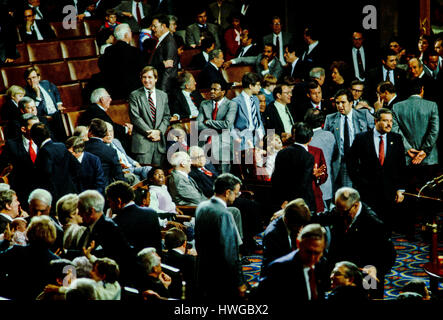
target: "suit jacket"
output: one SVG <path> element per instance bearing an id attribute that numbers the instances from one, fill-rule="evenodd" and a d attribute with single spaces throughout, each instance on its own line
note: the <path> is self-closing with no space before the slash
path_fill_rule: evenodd
<path id="1" fill-rule="evenodd" d="M 414 95 L 403 101 L 394 104 L 392 110 L 394 114 L 394 122 L 392 131 L 400 134 L 403 139 L 404 147 L 406 151 L 412 148 L 425 151 L 427 156 L 422 162 L 423 165 L 430 165 L 438 163 L 438 154 L 436 141 L 439 135 L 439 115 L 437 103 L 424 99 Z M 406 154 L 406 165 L 411 166 L 411 158 Z"/>
<path id="2" fill-rule="evenodd" d="M 331 114 L 327 115 L 325 121 L 324 130 L 329 131 L 334 134 L 337 145 L 339 151 L 335 156 L 332 163 L 332 183 L 334 184 L 339 175 L 340 169 L 340 164 L 342 160 L 342 155 L 340 151 L 340 120 L 341 114 L 338 112 Z M 372 115 L 366 110 L 359 110 L 353 109 L 352 122 L 353 120 L 354 135 L 366 131 L 373 129 L 374 125 L 374 120 Z"/>
<path id="3" fill-rule="evenodd" d="M 364 90 L 369 93 L 370 102 L 373 102 L 377 100 L 376 92 L 377 86 L 379 83 L 385 80 L 383 77 L 383 67 L 384 66 L 380 65 L 376 67 L 368 70 L 366 76 L 367 90 Z M 406 85 L 406 72 L 398 67 L 394 69 L 394 79 L 395 83 L 394 84 L 396 91 L 397 95 L 402 97 L 405 95 Z"/>
<path id="4" fill-rule="evenodd" d="M 129 24 L 130 28 L 131 28 L 132 32 L 138 32 L 140 31 L 140 27 L 136 17 L 132 16 L 133 17 L 127 17 L 122 14 L 122 12 L 128 12 L 132 13 L 132 7 L 133 1 L 120 1 L 122 2 L 115 7 L 114 7 L 119 17 L 119 22 Z M 143 16 L 149 20 L 152 14 L 152 10 L 151 5 L 141 2 L 142 6 Z"/>
<path id="5" fill-rule="evenodd" d="M 244 52 L 242 56 L 246 57 L 251 56 L 257 56 L 261 53 L 259 48 L 257 44 L 255 43 L 253 43 L 251 47 L 248 48 L 246 52 Z M 240 54 L 243 47 L 239 47 L 235 55 L 235 57 L 239 57 Z"/>
<path id="6" fill-rule="evenodd" d="M 328 177 L 327 173 L 318 179 L 314 178 L 312 184 L 315 200 L 316 205 L 316 209 L 318 213 L 323 212 L 325 208 L 323 200 L 323 195 L 320 186 L 325 183 Z M 314 165 L 315 163 L 319 169 L 323 165 L 327 165 L 325 158 L 321 149 L 310 145 L 308 145 L 308 152 L 314 156 Z"/>
<path id="7" fill-rule="evenodd" d="M 189 175 L 197 184 L 199 188 L 206 197 L 209 198 L 213 196 L 214 194 L 214 184 L 216 177 L 217 179 L 218 174 L 215 168 L 212 163 L 208 162 L 204 167 L 206 169 L 212 172 L 212 176 L 207 175 L 198 168 L 194 166 L 191 166 L 191 170 L 189 174 Z"/>
<path id="8" fill-rule="evenodd" d="M 158 82 L 158 88 L 164 91 L 169 92 L 171 88 L 172 81 L 177 77 L 179 58 L 177 51 L 177 45 L 172 34 L 170 33 L 159 43 L 157 48 L 153 51 L 151 59 L 151 65 L 157 69 L 159 77 Z M 167 60 L 173 60 L 173 67 L 165 68 L 163 61 Z"/>
<path id="9" fill-rule="evenodd" d="M 299 250 L 295 250 L 277 259 L 270 263 L 267 269 L 266 275 L 260 279 L 259 286 L 259 297 L 265 301 L 272 301 L 275 303 L 303 303 L 308 301 L 308 291 L 303 270 L 304 266 L 301 260 Z M 330 281 L 329 276 L 329 272 L 325 258 L 315 265 L 314 271 L 318 296 L 318 300 L 324 300 L 325 292 L 328 290 Z M 290 295 L 282 290 L 282 285 L 292 288 Z"/>
<path id="10" fill-rule="evenodd" d="M 216 199 L 212 198 L 203 202 L 198 206 L 196 211 L 195 236 L 195 243 L 198 254 L 197 259 L 197 284 L 201 293 L 210 301 L 220 301 L 233 300 L 238 294 L 237 288 L 245 282 L 239 257 L 239 244 L 236 227 L 231 215 L 225 206 Z M 218 274 L 216 281 L 217 283 L 215 286 L 213 275 Z"/>
<path id="11" fill-rule="evenodd" d="M 299 198 L 303 198 L 311 211 L 315 211 L 316 209 L 314 194 L 312 187 L 313 177 L 314 157 L 300 145 L 292 144 L 278 152 L 275 161 L 275 165 L 271 180 L 275 198 L 275 204 L 279 206 L 285 201 L 290 201 Z M 291 181 L 291 187 L 288 187 L 288 181 Z"/>
<path id="12" fill-rule="evenodd" d="M 202 52 L 198 53 L 193 56 L 189 65 L 190 70 L 191 69 L 202 70 L 206 65 L 208 61 L 205 58 Z"/>
<path id="13" fill-rule="evenodd" d="M 144 248 L 153 246 L 160 255 L 162 251 L 161 235 L 158 216 L 154 209 L 139 206 L 135 204 L 132 204 L 121 209 L 116 212 L 117 214 L 113 220 L 119 227 L 128 241 L 134 248 L 135 252 L 138 252 Z"/>
<path id="14" fill-rule="evenodd" d="M 115 137 L 123 141 L 126 137 L 126 131 L 125 127 L 119 124 L 115 123 L 107 113 L 100 107 L 96 104 L 90 104 L 85 111 L 81 117 L 80 121 L 81 125 L 88 126 L 93 118 L 98 118 L 104 120 L 112 125 L 115 133 Z"/>
<path id="15" fill-rule="evenodd" d="M 195 181 L 192 178 L 188 177 L 188 179 L 182 174 L 174 170 L 173 170 L 168 178 L 168 189 L 173 201 L 177 205 L 187 205 L 196 206 L 207 199 L 202 192 Z"/>
<path id="16" fill-rule="evenodd" d="M 265 128 L 262 120 L 260 116 L 259 105 L 259 101 L 256 96 L 252 96 L 258 117 L 258 128 L 254 128 L 256 132 L 251 132 L 249 129 L 249 117 L 248 110 L 244 96 L 241 94 L 231 100 L 237 103 L 238 109 L 234 123 L 234 127 L 231 134 L 234 139 L 241 139 L 240 150 L 244 150 L 248 148 L 246 141 L 249 140 L 257 147 L 260 137 L 261 139 L 265 133 Z"/>
<path id="17" fill-rule="evenodd" d="M 183 277 L 183 280 L 186 281 L 186 299 L 192 299 L 194 296 L 194 290 L 196 282 L 196 269 L 197 257 L 192 255 L 179 253 L 175 250 L 169 249 L 165 254 L 164 252 L 162 259 L 166 264 L 179 269 Z"/>
<path id="18" fill-rule="evenodd" d="M 283 70 L 281 78 L 287 77 L 291 77 L 295 79 L 295 81 L 296 81 L 300 82 L 304 80 L 306 75 L 309 71 L 307 71 L 304 62 L 299 58 L 296 63 L 294 67 L 295 68 L 292 68 L 292 64 L 287 64 L 284 68 L 283 66 Z"/>
<path id="19" fill-rule="evenodd" d="M 150 2 L 152 6 L 153 11 L 153 15 L 160 14 L 173 15 L 177 15 L 177 12 L 181 12 L 182 11 L 177 11 L 176 5 L 177 7 L 177 5 L 174 0 L 160 0 L 154 0 Z"/>
<path id="20" fill-rule="evenodd" d="M 127 99 L 130 93 L 140 87 L 140 78 L 139 74 L 142 69 L 148 62 L 144 61 L 140 50 L 130 45 L 123 41 L 118 41 L 106 49 L 104 54 L 99 57 L 98 65 L 105 81 L 105 86 L 113 99 Z"/>
<path id="21" fill-rule="evenodd" d="M 231 140 L 232 140 L 230 132 L 233 127 L 238 107 L 234 101 L 230 100 L 225 97 L 222 102 L 218 107 L 218 110 L 215 121 L 212 117 L 213 107 L 213 100 L 205 100 L 201 103 L 197 119 L 199 132 L 206 129 L 214 129 L 218 134 L 218 139 L 212 139 L 211 150 L 215 159 L 220 160 L 230 161 L 231 151 Z"/>
<path id="22" fill-rule="evenodd" d="M 170 109 L 171 115 L 176 114 L 180 115 L 180 119 L 191 118 L 191 111 L 187 101 L 182 91 L 183 90 L 177 90 L 174 94 L 169 95 Z M 198 110 L 201 103 L 204 99 L 197 89 L 190 94 L 193 99 L 195 105 Z"/>
<path id="23" fill-rule="evenodd" d="M 86 151 L 96 156 L 100 159 L 105 179 L 105 186 L 109 185 L 112 182 L 118 180 L 126 181 L 123 174 L 121 166 L 118 159 L 116 151 L 109 146 L 104 143 L 101 139 L 95 138 L 90 138 L 85 144 L 85 151 Z"/>
<path id="24" fill-rule="evenodd" d="M 5 230 L 7 225 L 11 223 L 11 220 L 8 219 L 2 215 L 0 215 L 0 233 L 3 233 Z"/>
<path id="25" fill-rule="evenodd" d="M 319 41 L 315 48 L 308 54 L 307 53 L 307 49 L 308 51 L 307 44 L 305 50 L 301 57 L 303 62 L 304 62 L 306 67 L 305 69 L 307 73 L 314 67 L 324 67 L 322 68 L 328 67 L 328 61 L 326 61 L 326 57 L 324 51 L 322 43 L 322 41 Z M 308 77 L 308 74 L 306 74 L 306 77 Z"/>
<path id="26" fill-rule="evenodd" d="M 222 74 L 221 69 L 217 70 L 212 63 L 208 62 L 204 67 L 200 73 L 197 81 L 199 90 L 200 89 L 209 89 L 212 83 L 217 82 L 221 83 L 226 85 L 227 83 L 225 79 Z"/>
<path id="27" fill-rule="evenodd" d="M 221 30 L 226 30 L 230 25 L 230 16 L 234 9 L 233 5 L 228 2 L 222 2 L 220 9 L 217 3 L 217 1 L 213 1 L 215 2 L 210 3 L 208 7 L 209 11 L 210 18 L 210 22 L 218 25 L 218 22 L 219 10 L 221 10 L 221 26 L 220 24 Z"/>
<path id="28" fill-rule="evenodd" d="M 80 165 L 81 166 L 79 176 L 81 186 L 79 191 L 83 191 L 91 189 L 99 191 L 103 196 L 106 186 L 106 181 L 100 158 L 89 152 L 84 152 L 84 156 Z"/>
<path id="29" fill-rule="evenodd" d="M 39 31 L 44 40 L 48 40 L 55 39 L 56 37 L 55 33 L 47 22 L 40 20 L 35 20 L 34 24 L 36 24 Z M 19 27 L 19 31 L 22 41 L 26 42 L 30 41 L 34 41 L 38 40 L 37 35 L 35 31 L 33 31 L 31 35 L 26 32 L 26 25 L 24 24 Z"/>
<path id="30" fill-rule="evenodd" d="M 266 228 L 264 232 L 263 239 L 263 257 L 261 269 L 260 277 L 263 277 L 269 264 L 276 259 L 281 257 L 291 252 L 292 248 L 291 243 L 289 241 L 289 237 L 287 229 L 284 220 L 282 216 L 270 222 Z M 295 243 L 292 245 L 295 246 Z"/>
<path id="31" fill-rule="evenodd" d="M 263 58 L 263 54 L 261 53 L 257 56 L 245 56 L 238 58 L 232 59 L 234 60 L 236 64 L 242 63 L 243 64 L 247 64 L 254 65 L 256 69 L 256 72 L 261 76 L 263 76 L 264 69 L 261 63 L 261 61 Z M 280 79 L 283 72 L 283 68 L 277 56 L 272 60 L 272 64 L 268 65 L 269 74 L 271 74 L 274 76 L 278 79 Z"/>
<path id="32" fill-rule="evenodd" d="M 9 163 L 13 165 L 13 169 L 9 176 L 9 181 L 11 188 L 15 191 L 20 202 L 26 207 L 28 195 L 37 187 L 37 183 L 35 166 L 24 146 L 22 137 L 21 135 L 15 138 L 6 140 L 3 150 L 0 156 L 0 167 L 2 168 L 6 167 Z"/>
<path id="33" fill-rule="evenodd" d="M 201 32 L 199 27 L 197 23 L 194 23 L 186 27 L 185 40 L 187 46 L 196 45 L 196 46 L 200 46 L 200 42 Z M 212 23 L 206 23 L 207 27 L 207 31 L 212 34 L 215 39 L 215 49 L 220 49 L 221 47 L 221 43 L 219 35 L 219 27 L 216 25 Z"/>
<path id="34" fill-rule="evenodd" d="M 373 208 L 376 208 L 385 203 L 393 203 L 396 191 L 403 188 L 403 183 L 405 163 L 405 152 L 401 135 L 393 132 L 387 133 L 387 137 L 385 143 L 387 149 L 383 166 L 380 163 L 375 148 L 372 129 L 369 131 L 357 134 L 351 148 L 349 159 L 349 168 L 350 176 L 356 189 L 360 192 L 361 198 Z"/>
<path id="35" fill-rule="evenodd" d="M 264 115 L 265 119 L 265 128 L 268 129 L 274 129 L 276 134 L 280 135 L 280 137 L 283 132 L 286 132 L 284 126 L 283 122 L 274 103 L 274 101 L 267 106 L 263 115 Z M 295 121 L 295 118 L 288 105 L 286 107 L 288 112 L 290 116 L 291 128 Z"/>
<path id="36" fill-rule="evenodd" d="M 280 44 L 281 48 L 285 48 L 283 47 L 293 42 L 293 37 L 291 33 L 282 31 L 281 33 L 282 33 L 283 44 Z M 263 44 L 271 43 L 274 44 L 273 37 L 273 33 L 272 33 L 265 35 L 263 38 Z"/>
<path id="37" fill-rule="evenodd" d="M 58 103 L 62 102 L 60 94 L 58 89 L 56 85 L 52 83 L 47 80 L 41 80 L 40 82 L 40 86 L 48 93 L 52 100 L 56 109 Z M 29 97 L 35 100 L 37 109 L 37 114 L 39 117 L 48 115 L 48 112 L 45 101 L 43 98 L 43 94 L 41 94 L 41 99 L 43 99 L 39 102 L 35 99 L 37 98 L 36 93 L 32 88 L 27 85 L 25 88 L 26 94 Z"/>
<path id="38" fill-rule="evenodd" d="M 1 110 L 0 112 L 2 121 L 9 121 L 7 122 L 19 121 L 22 114 L 19 109 L 18 105 L 12 99 L 8 98 L 5 103 L 1 106 Z"/>
<path id="39" fill-rule="evenodd" d="M 372 69 L 374 65 L 374 55 L 371 51 L 369 46 L 364 45 L 359 49 L 363 49 L 364 55 L 364 61 L 363 59 L 363 55 L 362 58 L 364 67 L 364 71 L 362 75 L 359 76 L 362 77 L 366 80 L 366 77 L 368 73 L 368 71 Z M 347 49 L 345 56 L 345 61 L 348 65 L 351 71 L 351 75 L 352 79 L 356 78 L 356 74 L 354 66 L 352 52 L 353 46 L 351 46 L 351 47 Z"/>
<path id="40" fill-rule="evenodd" d="M 332 160 L 338 152 L 338 150 L 334 135 L 330 132 L 322 129 L 317 129 L 319 130 L 314 130 L 314 134 L 310 143 L 309 146 L 317 147 L 321 149 L 325 158 L 327 170 L 327 179 L 324 183 L 320 185 L 324 200 L 329 200 L 333 198 L 332 173 Z"/>
<path id="41" fill-rule="evenodd" d="M 156 97 L 156 116 L 155 123 L 153 123 L 148 107 L 149 105 L 144 86 L 132 92 L 129 98 L 129 115 L 133 126 L 131 150 L 133 153 L 137 155 L 136 160 L 142 163 L 151 163 L 153 158 L 154 152 L 162 154 L 166 153 L 166 140 L 164 134 L 169 125 L 170 113 L 167 94 L 161 90 L 155 89 Z M 147 137 L 147 130 L 161 130 L 161 140 L 157 142 L 150 141 Z"/>
<path id="42" fill-rule="evenodd" d="M 53 206 L 59 198 L 68 193 L 77 193 L 80 188 L 79 173 L 80 169 L 80 165 L 77 160 L 66 148 L 64 144 L 51 141 L 49 141 L 42 146 L 38 151 L 35 166 L 38 178 L 37 183 L 38 186 L 49 191 L 53 197 Z"/>

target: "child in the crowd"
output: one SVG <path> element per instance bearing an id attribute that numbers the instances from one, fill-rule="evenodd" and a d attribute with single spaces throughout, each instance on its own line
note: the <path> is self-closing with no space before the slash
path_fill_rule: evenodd
<path id="1" fill-rule="evenodd" d="M 50 262 L 51 275 L 50 283 L 46 285 L 42 293 L 37 296 L 36 300 L 41 300 L 54 301 L 65 300 L 65 292 L 72 281 L 76 279 L 77 275 L 75 269 L 75 267 L 71 261 L 66 259 L 57 259 Z M 63 287 L 63 289 L 59 288 Z"/>
<path id="2" fill-rule="evenodd" d="M 261 87 L 260 92 L 260 93 L 264 94 L 266 98 L 266 105 L 268 105 L 273 102 L 274 102 L 275 99 L 273 95 L 273 91 L 275 88 L 277 84 L 277 78 L 274 76 L 270 74 L 266 74 L 263 78 L 261 82 L 262 89 Z"/>
<path id="3" fill-rule="evenodd" d="M 27 222 L 24 218 L 18 217 L 13 219 L 10 226 L 10 230 L 14 233 L 13 237 L 10 243 L 10 246 L 15 245 L 21 245 L 25 246 L 27 243 L 26 230 L 27 226 Z M 4 239 L 4 233 L 0 234 L 0 240 Z"/>
<path id="4" fill-rule="evenodd" d="M 111 8 L 111 9 L 106 10 L 105 22 L 104 25 L 101 26 L 100 31 L 101 31 L 104 29 L 109 29 L 113 31 L 114 31 L 115 27 L 121 23 L 117 21 L 117 14 L 115 10 Z"/>

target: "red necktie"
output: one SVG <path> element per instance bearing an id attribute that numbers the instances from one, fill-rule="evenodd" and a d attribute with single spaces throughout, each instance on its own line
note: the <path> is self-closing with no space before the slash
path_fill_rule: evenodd
<path id="1" fill-rule="evenodd" d="M 32 145 L 32 140 L 29 140 L 29 154 L 32 161 L 34 163 L 36 159 L 36 153 Z"/>
<path id="2" fill-rule="evenodd" d="M 318 295 L 316 282 L 314 269 L 311 267 L 308 272 L 309 278 L 309 282 L 311 294 L 311 300 L 316 300 L 318 299 Z"/>
<path id="3" fill-rule="evenodd" d="M 384 143 L 383 136 L 380 136 L 379 151 L 379 160 L 381 165 L 383 166 L 385 156 L 384 151 Z"/>
<path id="4" fill-rule="evenodd" d="M 215 120 L 216 120 L 216 118 L 218 110 L 218 103 L 216 100 L 215 105 L 215 107 L 212 113 L 212 119 Z"/>
<path id="5" fill-rule="evenodd" d="M 212 177 L 213 173 L 212 175 L 212 172 L 203 167 L 200 168 L 202 172 L 206 174 L 207 176 Z"/>
<path id="6" fill-rule="evenodd" d="M 140 24 L 142 19 L 141 16 L 140 5 L 139 7 L 140 3 L 141 2 L 137 2 L 136 7 L 137 20 L 138 24 Z"/>

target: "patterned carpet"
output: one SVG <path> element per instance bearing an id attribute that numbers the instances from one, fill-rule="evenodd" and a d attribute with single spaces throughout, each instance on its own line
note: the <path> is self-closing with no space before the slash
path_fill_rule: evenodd
<path id="1" fill-rule="evenodd" d="M 385 300 L 394 300 L 400 292 L 401 288 L 412 279 L 420 279 L 425 281 L 429 290 L 429 278 L 423 269 L 423 265 L 429 261 L 429 243 L 424 241 L 419 233 L 416 242 L 409 242 L 399 234 L 394 234 L 393 239 L 397 252 L 396 262 L 390 273 L 385 277 Z M 242 266 L 246 279 L 252 287 L 257 284 L 259 275 L 262 258 L 261 252 L 257 250 L 256 255 L 247 256 L 251 264 Z M 262 245 L 260 233 L 255 239 L 259 245 Z M 439 283 L 439 289 L 443 291 L 443 283 Z"/>

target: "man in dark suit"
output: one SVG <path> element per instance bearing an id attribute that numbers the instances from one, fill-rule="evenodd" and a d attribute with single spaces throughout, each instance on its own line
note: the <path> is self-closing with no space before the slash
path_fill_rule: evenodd
<path id="1" fill-rule="evenodd" d="M 140 0 L 133 0 L 129 1 L 121 1 L 114 9 L 119 17 L 119 21 L 123 23 L 127 23 L 130 27 L 132 32 L 140 32 L 140 24 L 142 19 L 146 17 L 150 17 L 152 14 L 152 10 L 151 5 L 145 3 Z"/>
<path id="2" fill-rule="evenodd" d="M 130 139 L 130 135 L 132 134 L 133 125 L 130 123 L 126 123 L 122 125 L 115 123 L 107 113 L 107 112 L 111 105 L 112 99 L 108 92 L 103 88 L 96 88 L 92 93 L 90 98 L 91 104 L 87 108 L 81 117 L 80 124 L 88 127 L 92 119 L 98 118 L 112 124 L 115 132 L 115 136 L 121 141 L 123 142 L 125 146 L 129 146 Z"/>
<path id="3" fill-rule="evenodd" d="M 283 215 L 274 220 L 269 224 L 264 232 L 263 239 L 263 258 L 261 268 L 260 277 L 264 277 L 267 268 L 270 263 L 276 259 L 281 257 L 289 253 L 297 248 L 296 238 L 302 228 L 310 222 L 311 218 L 311 213 L 304 200 L 300 198 L 298 198 L 289 202 L 282 211 L 283 211 Z"/>
<path id="4" fill-rule="evenodd" d="M 161 234 L 157 212 L 150 208 L 137 206 L 134 202 L 135 195 L 130 185 L 122 181 L 116 181 L 107 186 L 106 191 L 106 198 L 112 211 L 112 215 L 117 215 L 112 219 L 119 227 L 130 244 L 135 248 L 133 249 L 137 252 L 147 247 L 155 247 L 157 252 L 162 253 Z"/>
<path id="5" fill-rule="evenodd" d="M 4 190 L 0 192 L 0 233 L 4 233 L 7 226 L 9 223 L 9 227 L 12 228 L 11 224 L 14 218 L 20 215 L 19 206 L 20 208 L 20 203 L 14 190 Z"/>
<path id="6" fill-rule="evenodd" d="M 335 188 L 337 189 L 343 186 L 352 186 L 352 182 L 349 176 L 346 158 L 355 136 L 358 133 L 370 130 L 374 127 L 374 122 L 373 117 L 368 110 L 364 109 L 357 110 L 352 108 L 353 96 L 349 89 L 341 89 L 334 96 L 336 107 L 338 112 L 332 114 L 328 114 L 325 121 L 324 130 L 332 132 L 334 134 L 339 152 L 337 154 L 334 158 L 332 164 L 332 181 Z"/>
<path id="7" fill-rule="evenodd" d="M 301 54 L 299 49 L 293 44 L 289 44 L 284 47 L 284 58 L 287 65 L 283 68 L 282 79 L 289 77 L 293 78 L 297 82 L 302 82 L 306 76 L 306 72 L 304 64 L 300 58 Z"/>
<path id="8" fill-rule="evenodd" d="M 246 289 L 246 283 L 243 275 L 242 268 L 239 257 L 239 238 L 235 223 L 226 207 L 234 202 L 235 198 L 239 196 L 241 181 L 231 174 L 226 173 L 219 176 L 215 182 L 215 197 L 201 203 L 197 208 L 196 213 L 195 236 L 196 249 L 198 253 L 197 262 L 197 281 L 198 291 L 203 301 L 211 302 L 222 301 L 239 301 L 245 295 Z"/>
<path id="9" fill-rule="evenodd" d="M 392 227 L 394 208 L 394 202 L 398 203 L 403 201 L 404 196 L 401 191 L 404 187 L 405 152 L 402 137 L 398 134 L 391 131 L 393 123 L 393 118 L 392 111 L 382 108 L 375 113 L 375 129 L 357 134 L 350 150 L 349 157 L 349 172 L 354 186 L 359 190 L 362 200 L 370 206 L 391 230 Z"/>
<path id="10" fill-rule="evenodd" d="M 186 41 L 186 45 L 193 48 L 200 47 L 202 38 L 206 38 L 208 34 L 213 36 L 215 40 L 215 49 L 220 49 L 221 45 L 219 33 L 219 27 L 215 24 L 211 23 L 207 23 L 207 15 L 205 7 L 198 7 L 195 11 L 196 22 L 186 27 L 186 35 L 185 37 Z"/>
<path id="11" fill-rule="evenodd" d="M 96 156 L 91 153 L 84 151 L 85 147 L 85 142 L 80 137 L 74 136 L 67 139 L 65 143 L 66 147 L 71 153 L 80 163 L 80 173 L 79 171 L 80 188 L 79 192 L 92 189 L 92 190 L 96 190 L 103 194 L 105 190 L 105 178 L 103 170 L 100 159 Z"/>
<path id="12" fill-rule="evenodd" d="M 366 78 L 368 98 L 372 102 L 377 100 L 376 91 L 378 84 L 384 81 L 388 81 L 392 83 L 395 87 L 396 91 L 400 96 L 404 95 L 406 75 L 404 71 L 397 67 L 398 60 L 397 55 L 392 49 L 386 49 L 382 51 L 381 58 L 381 65 L 374 68 L 368 70 Z"/>
<path id="13" fill-rule="evenodd" d="M 136 90 L 131 93 L 129 99 L 129 115 L 134 128 L 132 136 L 131 150 L 135 156 L 136 160 L 143 164 L 149 164 L 162 165 L 165 158 L 166 150 L 166 140 L 165 133 L 170 121 L 170 114 L 167 94 L 161 90 L 155 88 L 158 78 L 158 72 L 153 66 L 147 66 L 140 72 L 140 76 L 143 87 Z"/>
<path id="14" fill-rule="evenodd" d="M 365 81 L 367 71 L 372 68 L 372 58 L 371 53 L 367 46 L 364 45 L 365 40 L 362 30 L 352 32 L 352 46 L 346 54 L 345 60 L 351 68 L 352 72 L 352 78 L 357 79 L 361 81 Z"/>
<path id="15" fill-rule="evenodd" d="M 305 28 L 303 35 L 306 46 L 304 51 L 301 57 L 302 60 L 305 64 L 307 71 L 315 67 L 321 67 L 325 68 L 328 63 L 325 58 L 323 51 L 322 45 L 320 44 L 318 31 L 316 26 L 309 26 Z"/>
<path id="16" fill-rule="evenodd" d="M 32 190 L 36 188 L 36 179 L 34 178 L 36 175 L 34 163 L 37 155 L 37 145 L 32 140 L 30 134 L 31 127 L 35 124 L 39 122 L 37 116 L 30 114 L 25 114 L 21 116 L 20 126 L 21 134 L 15 138 L 11 139 L 7 139 L 0 157 L 0 167 L 4 168 L 10 164 L 12 165 L 12 171 L 9 176 L 9 183 L 12 189 L 16 191 L 18 199 L 22 204 L 24 209 L 27 210 L 27 197 Z M 30 142 L 32 145 L 32 150 L 29 149 Z"/>
<path id="17" fill-rule="evenodd" d="M 391 110 L 394 104 L 398 102 L 399 102 L 399 98 L 396 92 L 395 86 L 389 81 L 385 82 L 382 82 L 378 84 L 377 89 L 377 100 L 374 104 L 374 108 L 377 110 L 382 107 Z"/>
<path id="18" fill-rule="evenodd" d="M 423 62 L 417 58 L 413 58 L 408 61 L 408 65 L 409 69 L 406 78 L 406 85 L 407 90 L 411 90 L 412 87 L 414 87 L 414 83 L 416 79 L 420 79 L 423 85 L 424 89 L 424 93 L 423 98 L 427 100 L 430 100 L 435 102 L 439 102 L 439 93 L 438 93 L 440 89 L 439 85 L 439 81 L 433 79 L 431 75 L 427 74 L 425 71 Z"/>
<path id="19" fill-rule="evenodd" d="M 177 77 L 179 58 L 177 51 L 177 45 L 172 34 L 169 31 L 169 19 L 163 15 L 153 17 L 152 24 L 153 33 L 158 42 L 149 60 L 149 65 L 151 65 L 157 69 L 159 75 L 158 84 L 159 89 L 168 93 L 171 91 L 172 81 Z"/>
<path id="20" fill-rule="evenodd" d="M 215 49 L 215 40 L 213 36 L 210 35 L 201 40 L 201 47 L 200 45 L 201 52 L 193 56 L 189 65 L 190 70 L 191 69 L 202 70 L 209 61 L 209 53 L 213 50 Z"/>
<path id="21" fill-rule="evenodd" d="M 329 272 L 325 261 L 322 257 L 325 249 L 326 233 L 325 229 L 318 224 L 307 224 L 301 231 L 295 240 L 298 249 L 291 252 L 277 259 L 270 263 L 264 276 L 260 278 L 259 287 L 259 298 L 263 301 L 271 301 L 275 303 L 283 304 L 290 303 L 290 305 L 311 301 L 324 300 L 324 296 L 329 287 Z M 291 291 L 281 289 L 283 287 L 291 288 Z"/>
<path id="22" fill-rule="evenodd" d="M 271 178 L 275 200 L 274 206 L 279 209 L 285 201 L 290 201 L 297 198 L 303 198 L 311 211 L 315 212 L 316 206 L 312 186 L 314 162 L 314 157 L 307 151 L 307 145 L 310 141 L 313 135 L 312 129 L 302 122 L 298 122 L 293 125 L 292 130 L 292 135 L 295 143 L 278 152 L 275 161 L 275 168 Z M 287 188 L 287 181 L 292 181 L 294 186 Z"/>
<path id="23" fill-rule="evenodd" d="M 266 108 L 264 113 L 265 121 L 265 128 L 269 130 L 270 129 L 274 129 L 276 134 L 280 136 L 283 144 L 285 145 L 290 143 L 291 133 L 292 127 L 294 124 L 294 117 L 288 107 L 291 102 L 292 94 L 292 89 L 287 85 L 283 84 L 279 84 L 274 88 L 273 94 L 275 101 L 269 104 Z"/>
<path id="24" fill-rule="evenodd" d="M 370 280 L 370 296 L 377 298 L 383 298 L 384 290 L 384 276 L 389 273 L 395 261 L 396 254 L 395 249 L 385 225 L 371 208 L 360 200 L 360 195 L 358 191 L 349 187 L 343 187 L 336 192 L 335 199 L 336 210 L 332 214 L 336 220 L 331 229 L 331 244 L 328 253 L 328 261 L 332 264 L 341 261 L 349 261 L 355 263 L 358 267 L 363 269 L 374 278 Z M 372 284 L 376 284 L 374 289 Z M 380 280 L 376 282 L 375 278 Z"/>
<path id="25" fill-rule="evenodd" d="M 233 4 L 228 1 L 224 0 L 217 0 L 211 3 L 210 3 L 208 7 L 209 11 L 210 21 L 218 25 L 222 32 L 229 28 L 230 24 L 230 18 L 233 12 L 234 12 L 234 8 Z"/>
<path id="26" fill-rule="evenodd" d="M 128 24 L 122 23 L 115 28 L 114 33 L 116 40 L 114 44 L 106 49 L 104 54 L 100 56 L 98 63 L 100 70 L 104 80 L 105 86 L 113 99 L 126 99 L 132 91 L 138 89 L 140 82 L 139 73 L 143 67 L 147 62 L 143 61 L 142 55 L 139 49 L 131 46 L 132 33 Z"/>
<path id="27" fill-rule="evenodd" d="M 79 194 L 78 208 L 78 212 L 84 222 L 82 224 L 87 227 L 79 241 L 79 249 L 90 247 L 92 240 L 95 243 L 93 254 L 98 257 L 107 257 L 115 260 L 118 264 L 121 272 L 120 277 L 121 283 L 125 283 L 132 277 L 136 262 L 135 252 L 133 248 L 128 242 L 121 229 L 116 223 L 104 215 L 105 199 L 97 190 L 88 190 Z"/>
<path id="28" fill-rule="evenodd" d="M 48 40 L 55 39 L 56 37 L 54 32 L 51 28 L 48 23 L 43 20 L 36 20 L 36 12 L 34 8 L 26 8 L 23 12 L 24 19 L 24 23 L 19 29 L 20 34 L 21 38 L 24 42 L 35 40 Z"/>
<path id="29" fill-rule="evenodd" d="M 90 124 L 88 134 L 89 140 L 85 144 L 85 151 L 91 153 L 99 158 L 101 162 L 105 178 L 105 186 L 114 181 L 119 180 L 126 181 L 123 174 L 121 166 L 118 159 L 116 151 L 109 146 L 104 143 L 103 138 L 105 138 L 107 134 L 107 129 L 106 124 L 103 120 L 99 119 L 93 119 Z"/>
<path id="30" fill-rule="evenodd" d="M 178 85 L 178 90 L 174 93 L 169 96 L 170 107 L 171 113 L 174 116 L 170 119 L 177 120 L 189 118 L 194 118 L 198 116 L 199 112 L 199 108 L 201 103 L 204 99 L 200 93 L 196 88 L 197 84 L 193 75 L 190 72 L 184 71 L 179 74 L 177 79 Z"/>
<path id="31" fill-rule="evenodd" d="M 37 181 L 38 186 L 49 191 L 53 197 L 54 204 L 64 195 L 68 193 L 77 193 L 80 188 L 79 176 L 80 166 L 78 162 L 75 158 L 66 148 L 63 143 L 53 142 L 50 137 L 50 133 L 46 125 L 42 123 L 37 123 L 32 126 L 30 133 L 31 138 L 35 142 L 39 149 L 35 162 Z"/>
<path id="32" fill-rule="evenodd" d="M 256 36 L 254 32 L 254 30 L 249 27 L 245 27 L 244 29 L 243 27 L 240 37 L 240 46 L 236 54 L 235 58 L 241 57 L 256 56 L 260 54 L 260 50 L 259 47 L 256 42 Z"/>
<path id="33" fill-rule="evenodd" d="M 0 4 L 0 66 L 4 64 L 14 62 L 15 59 L 19 58 L 19 55 L 16 49 L 16 45 L 18 41 L 17 37 L 16 28 L 16 24 L 14 19 L 8 12 L 13 5 L 11 4 L 8 5 L 4 3 L 5 4 Z"/>
<path id="34" fill-rule="evenodd" d="M 284 56 L 285 51 L 284 48 L 289 44 L 293 42 L 293 38 L 291 33 L 286 32 L 282 32 L 281 21 L 280 16 L 273 16 L 270 25 L 273 33 L 268 34 L 263 37 L 263 44 L 268 43 L 273 43 L 276 47 L 276 55 L 282 65 L 285 66 L 286 62 Z"/>
<path id="35" fill-rule="evenodd" d="M 219 49 L 215 49 L 210 52 L 208 57 L 209 61 L 202 70 L 199 75 L 198 80 L 198 89 L 206 89 L 210 88 L 211 84 L 215 82 L 220 83 L 227 84 L 225 79 L 221 71 L 224 62 L 224 58 L 223 51 Z"/>

